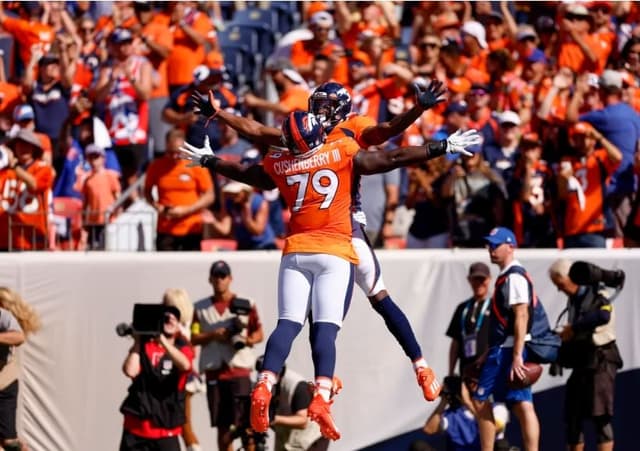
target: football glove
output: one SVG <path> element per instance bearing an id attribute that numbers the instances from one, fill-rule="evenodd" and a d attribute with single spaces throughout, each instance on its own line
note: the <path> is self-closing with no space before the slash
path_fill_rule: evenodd
<path id="1" fill-rule="evenodd" d="M 446 139 L 447 144 L 446 151 L 447 154 L 458 153 L 467 156 L 473 156 L 473 153 L 466 149 L 468 148 L 481 145 L 483 141 L 482 136 L 474 129 L 463 132 L 459 129 Z"/>
<path id="2" fill-rule="evenodd" d="M 417 83 L 413 83 L 413 87 L 415 92 L 415 103 L 425 110 L 432 108 L 445 100 L 444 95 L 446 93 L 446 89 L 441 81 L 435 79 L 430 82 L 428 86 L 424 87 Z"/>
<path id="3" fill-rule="evenodd" d="M 205 159 L 215 158 L 215 155 L 210 145 L 210 141 L 208 136 L 205 136 L 203 148 L 199 148 L 185 141 L 179 148 L 180 158 L 189 161 L 188 167 L 205 166 L 205 162 L 202 158 L 208 157 Z"/>

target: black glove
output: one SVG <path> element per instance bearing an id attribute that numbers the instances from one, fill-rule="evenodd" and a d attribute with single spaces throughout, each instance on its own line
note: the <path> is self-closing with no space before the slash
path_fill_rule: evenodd
<path id="1" fill-rule="evenodd" d="M 441 81 L 433 79 L 426 88 L 415 82 L 413 86 L 415 93 L 415 103 L 424 110 L 432 108 L 438 104 L 445 101 L 444 94 L 446 93 L 446 89 Z"/>
<path id="2" fill-rule="evenodd" d="M 194 112 L 208 118 L 215 115 L 217 113 L 217 109 L 212 104 L 207 94 L 201 94 L 195 91 L 191 96 L 194 106 Z"/>

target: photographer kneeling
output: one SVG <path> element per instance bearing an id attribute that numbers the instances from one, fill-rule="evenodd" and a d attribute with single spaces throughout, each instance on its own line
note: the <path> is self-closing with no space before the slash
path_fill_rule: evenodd
<path id="1" fill-rule="evenodd" d="M 188 342 L 180 334 L 180 311 L 174 306 L 153 305 L 146 309 L 145 314 L 155 316 L 162 313 L 162 319 L 158 318 L 159 331 L 142 330 L 136 327 L 136 313 L 134 309 L 134 321 L 132 333 L 134 342 L 123 364 L 123 372 L 133 380 L 120 410 L 124 415 L 124 429 L 119 451 L 155 450 L 162 451 L 180 451 L 179 439 L 185 419 L 184 410 L 185 394 L 184 389 L 187 377 L 192 366 L 193 352 Z M 151 318 L 147 317 L 145 320 L 152 324 Z"/>
<path id="2" fill-rule="evenodd" d="M 568 450 L 573 451 L 580 451 L 584 448 L 583 423 L 584 419 L 591 419 L 595 426 L 599 451 L 613 450 L 614 438 L 612 423 L 616 371 L 622 367 L 622 361 L 615 341 L 614 316 L 612 301 L 623 287 L 625 275 L 621 270 L 608 271 L 586 262 L 573 263 L 563 258 L 553 263 L 549 270 L 549 276 L 558 289 L 568 295 L 567 308 L 558 319 L 558 324 L 566 311 L 568 315 L 568 323 L 562 327 L 557 327 L 557 332 L 562 339 L 558 362 L 552 369 L 554 375 L 561 371 L 560 366 L 573 369 L 566 386 L 565 411 L 565 419 Z"/>

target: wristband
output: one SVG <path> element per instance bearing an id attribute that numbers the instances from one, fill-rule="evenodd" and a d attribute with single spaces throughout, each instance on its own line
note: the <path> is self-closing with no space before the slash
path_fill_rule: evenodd
<path id="1" fill-rule="evenodd" d="M 447 140 L 439 140 L 441 141 L 431 142 L 426 145 L 427 158 L 429 159 L 438 157 L 446 154 L 447 144 Z"/>
<path id="2" fill-rule="evenodd" d="M 202 167 L 206 167 L 214 171 L 220 159 L 214 155 L 205 155 L 200 158 L 200 164 Z"/>

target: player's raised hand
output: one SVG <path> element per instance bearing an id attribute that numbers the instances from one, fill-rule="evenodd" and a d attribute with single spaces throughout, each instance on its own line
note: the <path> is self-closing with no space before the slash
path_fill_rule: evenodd
<path id="1" fill-rule="evenodd" d="M 432 108 L 440 103 L 445 101 L 444 95 L 446 94 L 446 89 L 441 81 L 436 79 L 432 79 L 428 86 L 425 87 L 418 83 L 413 83 L 413 87 L 415 92 L 415 103 L 424 110 Z"/>
<path id="2" fill-rule="evenodd" d="M 470 147 L 481 145 L 483 141 L 482 137 L 474 128 L 463 132 L 459 129 L 447 138 L 447 144 L 446 153 L 459 153 L 468 156 L 473 156 L 473 153 L 466 149 Z"/>
<path id="3" fill-rule="evenodd" d="M 205 136 L 203 148 L 199 148 L 185 141 L 179 148 L 180 158 L 186 160 L 190 161 L 188 167 L 201 166 L 203 157 L 214 157 L 215 155 L 210 145 L 210 141 L 208 136 Z"/>
<path id="4" fill-rule="evenodd" d="M 210 118 L 216 115 L 218 111 L 219 107 L 219 101 L 213 96 L 213 91 L 209 90 L 208 95 L 203 95 L 195 91 L 191 96 L 192 100 L 194 104 L 194 112 L 203 116 Z"/>

